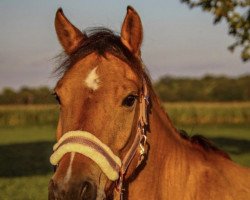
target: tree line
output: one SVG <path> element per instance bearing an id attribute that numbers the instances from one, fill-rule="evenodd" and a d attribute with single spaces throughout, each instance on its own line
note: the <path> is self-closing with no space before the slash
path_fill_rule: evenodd
<path id="1" fill-rule="evenodd" d="M 201 78 L 189 78 L 165 76 L 161 78 L 154 83 L 154 87 L 161 100 L 165 102 L 182 101 L 203 101 L 212 102 L 235 101 L 250 101 L 250 75 L 247 75 L 235 78 L 223 76 L 211 76 L 207 75 Z M 4 105 L 5 104 L 53 104 L 57 102 L 52 94 L 54 92 L 48 87 L 45 86 L 43 87 L 34 88 L 30 87 L 23 87 L 19 90 L 15 90 L 11 88 L 4 88 L 0 93 L 0 104 Z"/>
<path id="2" fill-rule="evenodd" d="M 168 76 L 163 77 L 157 81 L 154 85 L 156 91 L 162 101 L 206 101 L 210 102 L 237 101 L 250 101 L 250 75 L 247 75 L 235 78 L 232 78 L 224 76 L 216 76 L 218 77 L 207 75 L 201 78 L 179 78 Z"/>
<path id="3" fill-rule="evenodd" d="M 35 88 L 31 87 L 22 87 L 21 89 L 17 90 L 7 87 L 3 89 L 2 90 L 0 94 L 0 104 L 47 104 L 52 104 L 56 103 L 56 102 L 52 94 L 52 90 L 48 87 L 44 86 L 43 87 L 39 87 Z"/>

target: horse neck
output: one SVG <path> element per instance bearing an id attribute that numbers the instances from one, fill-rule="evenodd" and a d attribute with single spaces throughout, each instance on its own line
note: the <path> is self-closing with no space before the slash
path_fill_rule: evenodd
<path id="1" fill-rule="evenodd" d="M 153 162 L 161 162 L 165 160 L 166 160 L 167 156 L 177 152 L 175 151 L 177 150 L 179 151 L 182 146 L 183 146 L 181 137 L 172 123 L 170 119 L 162 107 L 159 100 L 156 95 L 152 95 L 152 115 L 150 118 L 150 131 L 148 135 L 151 152 L 150 153 L 154 157 L 151 159 L 158 159 Z M 164 159 L 159 159 L 159 155 L 160 156 Z"/>
<path id="2" fill-rule="evenodd" d="M 173 125 L 161 106 L 157 96 L 151 93 L 152 103 L 152 110 L 149 118 L 150 130 L 148 134 L 148 142 L 150 146 L 148 154 L 147 162 L 144 169 L 140 172 L 135 180 L 129 184 L 128 199 L 185 199 L 208 199 L 221 199 L 225 198 L 223 192 L 229 188 L 228 194 L 232 195 L 231 192 L 237 186 L 245 188 L 245 191 L 249 190 L 248 182 L 244 180 L 249 179 L 249 171 L 234 164 L 228 159 L 226 159 L 220 154 L 212 152 L 205 152 L 201 148 L 197 148 L 192 144 L 182 138 Z M 242 193 L 242 197 L 237 199 L 246 199 L 250 195 L 246 193 Z M 236 183 L 230 185 L 229 179 L 235 182 Z M 234 180 L 234 174 L 237 174 L 236 178 Z M 221 189 L 217 191 L 219 184 Z M 229 169 L 231 170 L 225 170 L 225 166 Z M 216 192 L 211 195 L 212 190 Z M 234 197 L 239 196 L 237 192 Z M 213 171 L 214 167 L 218 170 Z M 237 178 L 241 176 L 243 178 Z"/>
<path id="3" fill-rule="evenodd" d="M 155 199 L 155 195 L 159 195 L 159 189 L 160 185 L 165 181 L 160 179 L 165 175 L 166 167 L 170 163 L 176 163 L 169 160 L 176 156 L 180 157 L 185 154 L 184 148 L 185 148 L 180 137 L 169 118 L 162 108 L 158 99 L 154 93 L 151 95 L 152 105 L 151 112 L 149 116 L 149 124 L 150 130 L 148 134 L 148 142 L 150 146 L 149 150 L 148 155 L 147 163 L 144 169 L 140 172 L 138 176 L 134 181 L 130 183 L 129 188 L 129 195 L 131 199 L 137 198 L 139 194 L 144 194 L 144 196 L 150 197 L 147 199 Z M 172 166 L 172 167 L 177 169 L 177 166 Z"/>

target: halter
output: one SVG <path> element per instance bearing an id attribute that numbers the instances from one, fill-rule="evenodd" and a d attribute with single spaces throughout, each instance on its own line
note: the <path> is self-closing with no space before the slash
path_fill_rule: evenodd
<path id="1" fill-rule="evenodd" d="M 148 90 L 145 79 L 143 77 L 143 85 L 142 92 L 139 99 L 139 112 L 138 125 L 135 137 L 133 142 L 130 148 L 122 160 L 113 153 L 111 149 L 92 134 L 88 132 L 84 131 L 71 131 L 64 134 L 54 146 L 53 149 L 54 151 L 50 158 L 51 165 L 57 165 L 62 157 L 67 153 L 72 152 L 76 152 L 84 155 L 90 158 L 99 166 L 109 179 L 113 181 L 117 181 L 115 191 L 115 198 L 122 200 L 123 198 L 123 183 L 124 177 L 130 164 L 134 158 L 137 152 L 139 152 L 139 158 L 137 166 L 138 168 L 144 159 L 147 152 L 145 148 L 147 141 L 146 129 L 148 124 L 148 113 L 149 97 Z"/>

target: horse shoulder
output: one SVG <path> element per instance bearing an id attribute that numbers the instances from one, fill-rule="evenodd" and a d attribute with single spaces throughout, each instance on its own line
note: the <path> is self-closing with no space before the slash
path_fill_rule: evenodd
<path id="1" fill-rule="evenodd" d="M 240 166 L 229 159 L 223 157 L 219 155 L 213 154 L 209 154 L 206 161 L 201 164 L 203 169 L 198 180 L 199 184 L 198 186 L 199 190 L 199 197 L 196 199 L 222 199 L 229 200 L 234 199 L 241 200 L 250 199 L 250 170 Z"/>
<path id="2" fill-rule="evenodd" d="M 228 200 L 235 199 L 250 199 L 250 170 L 242 167 L 236 164 L 232 161 L 224 157 L 213 152 L 207 152 L 196 148 L 187 151 L 174 162 L 170 160 L 165 164 L 163 182 L 162 186 L 165 192 L 162 195 L 160 199 L 183 199 L 187 200 L 200 199 L 209 199 L 207 200 L 222 199 Z"/>
<path id="3" fill-rule="evenodd" d="M 246 199 L 250 199 L 250 169 L 245 167 L 243 167 L 232 161 L 228 160 L 226 160 L 221 166 L 223 167 L 223 171 L 225 175 L 224 175 L 226 179 L 228 182 L 228 188 L 230 188 L 236 200 L 237 199 L 242 200 Z"/>

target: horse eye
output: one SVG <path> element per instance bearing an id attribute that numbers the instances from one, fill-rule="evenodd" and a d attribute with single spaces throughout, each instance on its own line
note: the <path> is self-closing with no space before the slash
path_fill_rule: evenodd
<path id="1" fill-rule="evenodd" d="M 58 103 L 61 104 L 60 98 L 55 91 L 52 95 L 53 95 Z"/>
<path id="2" fill-rule="evenodd" d="M 130 95 L 128 96 L 123 100 L 122 105 L 128 107 L 132 107 L 133 106 L 135 101 L 137 98 L 138 97 L 134 95 Z"/>

